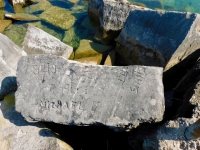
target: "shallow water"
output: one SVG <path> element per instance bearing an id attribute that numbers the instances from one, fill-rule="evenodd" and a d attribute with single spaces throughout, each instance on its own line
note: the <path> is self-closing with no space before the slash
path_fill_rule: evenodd
<path id="1" fill-rule="evenodd" d="M 184 11 L 184 12 L 186 11 L 194 13 L 200 13 L 200 1 L 198 0 L 128 0 L 129 2 L 133 2 L 135 4 L 148 7 L 154 9 L 172 10 L 175 11 L 173 10 L 180 11 Z"/>
<path id="2" fill-rule="evenodd" d="M 71 2 L 67 0 L 40 0 L 44 2 L 43 6 L 39 6 L 39 5 L 38 1 L 31 5 L 27 5 L 26 7 L 22 9 L 22 13 L 26 13 L 34 15 L 39 17 L 44 11 L 51 7 L 51 6 L 48 5 L 56 6 L 60 8 L 63 8 L 69 11 L 75 18 L 75 22 L 73 26 L 70 29 L 66 30 L 58 27 L 54 24 L 52 24 L 44 20 L 34 21 L 13 21 L 13 23 L 7 27 L 3 33 L 7 36 L 18 45 L 22 47 L 23 40 L 25 36 L 28 24 L 31 24 L 37 27 L 54 36 L 65 43 L 71 46 L 76 50 L 79 45 L 79 43 L 81 39 L 88 39 L 94 41 L 94 27 L 87 21 L 88 13 L 87 14 L 88 6 L 88 2 L 85 0 L 80 0 L 76 3 Z M 5 0 L 4 14 L 5 13 L 12 13 L 16 12 L 14 10 L 8 1 L 9 0 Z M 46 6 L 44 8 L 44 3 Z M 54 13 L 56 12 L 51 12 Z M 83 23 L 85 22 L 86 24 Z"/>

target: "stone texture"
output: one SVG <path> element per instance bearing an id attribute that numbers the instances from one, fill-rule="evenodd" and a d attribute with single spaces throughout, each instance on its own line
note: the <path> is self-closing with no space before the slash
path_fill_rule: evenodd
<path id="1" fill-rule="evenodd" d="M 31 124 L 24 120 L 24 119 L 15 109 L 15 99 L 13 95 L 9 95 L 4 98 L 4 100 L 0 102 L 0 142 L 1 140 L 0 149 L 3 150 L 55 150 L 73 150 L 73 148 L 59 139 L 59 137 L 54 134 L 41 123 L 37 123 Z"/>
<path id="2" fill-rule="evenodd" d="M 5 14 L 5 17 L 16 20 L 29 21 L 40 20 L 40 18 L 33 15 L 32 15 L 25 13 L 18 13 L 14 14 L 10 13 L 6 13 L 8 14 Z"/>
<path id="3" fill-rule="evenodd" d="M 162 79 L 162 68 L 155 67 L 135 66 L 129 66 L 113 67 L 83 64 L 73 61 L 67 60 L 62 57 L 51 55 L 31 55 L 26 57 L 22 57 L 19 62 L 17 75 L 18 89 L 15 95 L 16 97 L 16 110 L 22 114 L 28 121 L 43 121 L 74 125 L 96 125 L 103 124 L 113 128 L 121 127 L 123 129 L 135 127 L 144 122 L 158 122 L 162 120 L 164 109 L 164 101 Z"/>
<path id="4" fill-rule="evenodd" d="M 0 20 L 0 33 L 2 33 L 6 27 L 12 23 L 12 21 L 10 20 Z"/>
<path id="5" fill-rule="evenodd" d="M 3 8 L 5 4 L 4 5 L 4 0 L 0 0 L 0 8 Z"/>
<path id="6" fill-rule="evenodd" d="M 189 127 L 189 125 L 194 123 L 196 120 L 196 118 L 189 118 L 191 119 L 185 118 L 177 118 L 179 119 L 169 121 L 164 124 L 157 129 L 152 135 L 144 139 L 144 141 L 142 149 L 147 150 L 170 150 L 170 149 L 175 150 L 196 150 L 200 149 L 200 145 L 199 144 L 200 140 L 187 140 L 184 135 L 185 130 Z"/>
<path id="7" fill-rule="evenodd" d="M 11 76 L 15 75 L 17 67 L 17 63 L 21 56 L 25 56 L 26 54 L 22 49 L 15 44 L 4 35 L 0 33 L 0 46 L 1 44 L 0 51 L 0 63 L 1 67 L 0 76 L 0 82 L 7 76 Z"/>
<path id="8" fill-rule="evenodd" d="M 27 0 L 10 0 L 13 7 L 16 13 L 17 12 L 23 12 L 23 8 L 25 5 L 25 1 Z"/>
<path id="9" fill-rule="evenodd" d="M 89 6 L 88 13 L 91 20 L 100 27 L 99 30 L 100 31 L 95 37 L 95 38 L 103 43 L 108 43 L 118 36 L 123 26 L 125 21 L 128 16 L 130 11 L 136 9 L 143 9 L 141 8 L 136 6 L 130 5 L 125 2 L 121 2 L 113 0 L 90 0 L 89 2 Z"/>
<path id="10" fill-rule="evenodd" d="M 109 66 L 114 66 L 114 65 L 116 58 L 116 52 L 114 50 L 110 52 L 109 53 L 104 63 L 104 65 Z"/>
<path id="11" fill-rule="evenodd" d="M 67 30 L 74 25 L 75 19 L 76 18 L 72 15 L 71 14 L 68 10 L 54 6 L 50 8 L 43 12 L 39 17 L 45 21 L 54 25 L 64 30 Z"/>
<path id="12" fill-rule="evenodd" d="M 45 32 L 38 28 L 31 25 L 29 25 L 27 31 L 23 44 L 22 49 L 28 53 L 26 54 L 51 54 L 66 57 L 64 58 L 69 58 L 69 57 L 73 51 L 73 48 L 63 43 L 58 39 Z"/>
<path id="13" fill-rule="evenodd" d="M 165 11 L 143 10 L 133 10 L 129 15 L 127 19 L 123 29 L 120 34 L 118 38 L 118 42 L 117 53 L 123 64 L 137 64 L 151 66 L 160 66 L 165 67 L 165 72 L 171 68 L 176 65 L 188 56 L 197 50 L 200 46 L 198 39 L 200 38 L 199 33 L 198 27 L 199 21 L 199 15 L 195 14 L 179 12 L 172 11 L 172 12 Z"/>

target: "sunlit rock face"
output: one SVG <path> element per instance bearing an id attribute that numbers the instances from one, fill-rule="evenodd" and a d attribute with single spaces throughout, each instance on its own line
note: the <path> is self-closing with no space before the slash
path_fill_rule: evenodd
<path id="1" fill-rule="evenodd" d="M 164 109 L 164 102 L 162 78 L 163 69 L 158 67 L 132 66 L 120 66 L 120 67 L 83 64 L 73 61 L 67 60 L 62 57 L 51 55 L 31 55 L 26 57 L 22 57 L 19 62 L 17 75 L 18 89 L 16 95 L 16 110 L 21 113 L 29 121 L 44 121 L 72 125 L 98 125 L 102 124 L 115 129 L 126 130 L 137 126 L 141 123 L 148 122 L 158 122 L 162 120 Z"/>
<path id="2" fill-rule="evenodd" d="M 69 58 L 69 57 L 73 51 L 73 49 L 72 47 L 65 44 L 58 39 L 54 37 L 40 29 L 31 25 L 29 25 L 27 31 L 23 44 L 22 49 L 28 53 L 26 54 L 51 54 L 66 57 L 64 58 Z"/>

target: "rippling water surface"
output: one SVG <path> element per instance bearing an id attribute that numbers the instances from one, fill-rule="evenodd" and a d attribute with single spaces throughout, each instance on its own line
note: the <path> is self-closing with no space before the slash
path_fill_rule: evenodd
<path id="1" fill-rule="evenodd" d="M 161 9 L 168 10 L 185 11 L 199 13 L 200 13 L 200 1 L 198 0 L 127 0 L 134 3 L 138 5 L 144 6 L 154 9 Z"/>

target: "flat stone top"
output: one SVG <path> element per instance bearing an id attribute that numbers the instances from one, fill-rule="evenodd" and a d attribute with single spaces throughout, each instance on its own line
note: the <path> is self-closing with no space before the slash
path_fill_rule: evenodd
<path id="1" fill-rule="evenodd" d="M 22 57 L 18 63 L 17 75 L 18 89 L 16 93 L 16 110 L 22 114 L 28 121 L 43 121 L 54 122 L 64 124 L 69 124 L 82 125 L 95 124 L 99 123 L 110 126 L 122 126 L 130 124 L 136 126 L 143 122 L 161 121 L 164 113 L 164 102 L 162 78 L 163 69 L 158 67 L 132 66 L 126 66 L 114 67 L 82 64 L 74 61 L 67 60 L 61 57 L 50 55 L 31 55 L 26 57 Z"/>

